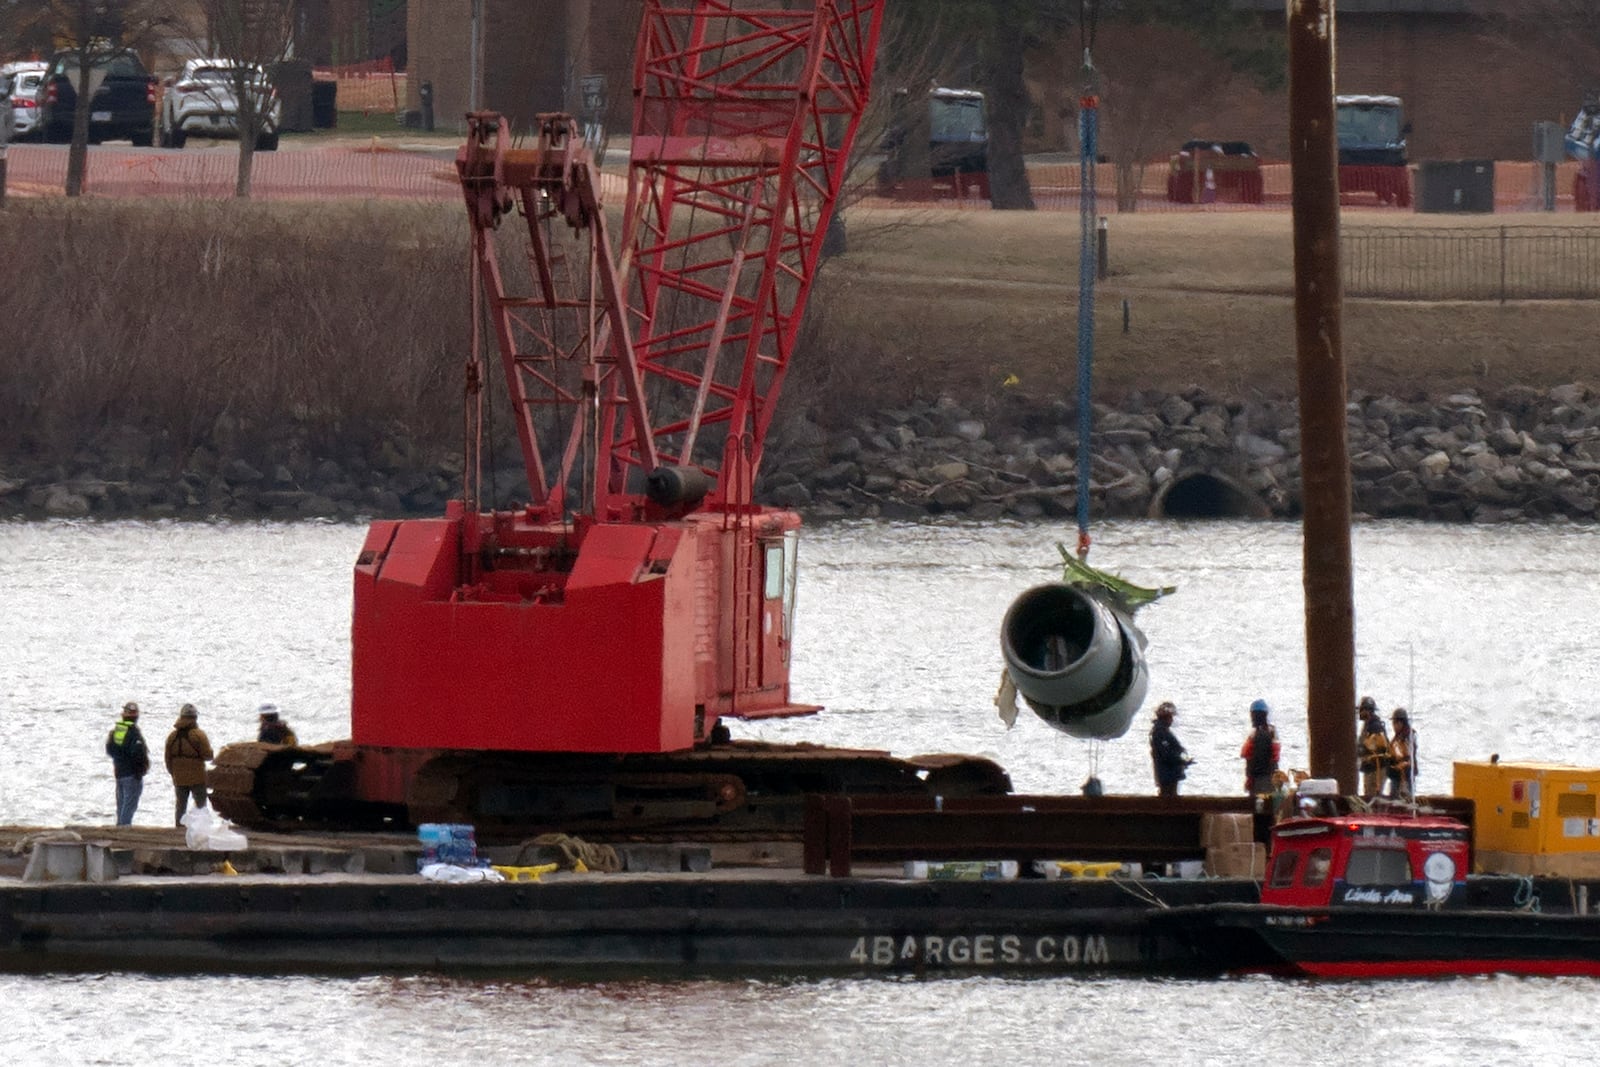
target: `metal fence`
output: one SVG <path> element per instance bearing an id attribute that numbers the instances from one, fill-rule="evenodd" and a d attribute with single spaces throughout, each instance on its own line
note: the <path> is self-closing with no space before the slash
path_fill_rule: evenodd
<path id="1" fill-rule="evenodd" d="M 1600 299 L 1600 227 L 1586 226 L 1556 227 L 1490 226 L 1469 228 L 1410 228 L 1364 227 L 1345 230 L 1342 237 L 1344 283 L 1346 295 L 1405 300 L 1467 300 Z"/>

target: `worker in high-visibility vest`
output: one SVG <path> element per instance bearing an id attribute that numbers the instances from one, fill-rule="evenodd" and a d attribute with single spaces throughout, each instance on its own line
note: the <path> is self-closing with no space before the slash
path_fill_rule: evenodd
<path id="1" fill-rule="evenodd" d="M 1364 696 L 1358 708 L 1361 724 L 1358 740 L 1358 751 L 1362 799 L 1370 800 L 1378 795 L 1386 782 L 1390 755 L 1389 739 L 1375 700 L 1369 696 Z"/>
<path id="2" fill-rule="evenodd" d="M 139 709 L 137 703 L 130 701 L 124 705 L 121 717 L 108 735 L 104 751 L 112 758 L 116 784 L 117 826 L 131 825 L 142 791 L 143 778 L 148 771 L 150 763 L 147 746 L 138 726 Z"/>

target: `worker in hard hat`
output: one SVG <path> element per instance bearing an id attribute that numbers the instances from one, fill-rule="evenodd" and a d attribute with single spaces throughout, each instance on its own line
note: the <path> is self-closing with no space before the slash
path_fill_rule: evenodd
<path id="1" fill-rule="evenodd" d="M 1264 699 L 1257 699 L 1250 704 L 1251 730 L 1241 750 L 1240 756 L 1245 762 L 1245 787 L 1248 795 L 1267 796 L 1274 792 L 1273 775 L 1279 768 L 1280 746 L 1275 729 L 1270 722 L 1270 707 Z"/>
<path id="2" fill-rule="evenodd" d="M 1358 745 L 1361 796 L 1370 801 L 1381 791 L 1385 783 L 1390 757 L 1390 746 L 1387 731 L 1378 709 L 1376 701 L 1370 696 L 1363 696 L 1358 707 L 1360 722 Z"/>
<path id="3" fill-rule="evenodd" d="M 150 766 L 147 745 L 138 726 L 139 706 L 135 701 L 128 701 L 124 706 L 120 717 L 108 735 L 105 744 L 105 752 L 112 759 L 116 784 L 116 824 L 120 826 L 131 825 L 142 792 L 143 780 Z"/>
<path id="4" fill-rule="evenodd" d="M 1395 708 L 1391 716 L 1393 731 L 1387 773 L 1390 797 L 1407 801 L 1414 798 L 1417 773 L 1416 757 L 1417 753 L 1416 736 L 1410 725 L 1408 712 L 1403 708 Z"/>
<path id="5" fill-rule="evenodd" d="M 1178 783 L 1186 777 L 1186 769 L 1192 762 L 1171 728 L 1176 712 L 1175 703 L 1166 700 L 1157 707 L 1150 735 L 1150 743 L 1154 774 L 1159 796 L 1163 798 L 1175 798 L 1178 794 Z"/>

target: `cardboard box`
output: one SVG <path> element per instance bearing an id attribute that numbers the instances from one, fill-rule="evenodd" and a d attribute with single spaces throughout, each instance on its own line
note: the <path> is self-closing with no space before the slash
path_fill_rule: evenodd
<path id="1" fill-rule="evenodd" d="M 1201 817 L 1201 845 L 1208 849 L 1220 846 L 1252 843 L 1254 830 L 1253 816 L 1247 813 L 1206 813 Z"/>
<path id="2" fill-rule="evenodd" d="M 1266 849 L 1264 845 L 1254 842 L 1215 845 L 1206 850 L 1205 872 L 1213 877 L 1262 879 L 1265 873 Z"/>

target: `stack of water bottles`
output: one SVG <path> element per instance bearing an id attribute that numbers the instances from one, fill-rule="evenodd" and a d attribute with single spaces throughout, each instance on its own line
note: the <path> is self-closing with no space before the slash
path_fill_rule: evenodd
<path id="1" fill-rule="evenodd" d="M 480 861 L 477 852 L 474 826 L 466 824 L 424 823 L 418 826 L 418 838 L 423 850 L 419 863 L 419 871 L 428 866 L 439 865 L 468 868 L 487 866 L 487 860 Z"/>

